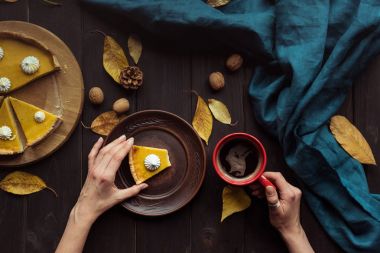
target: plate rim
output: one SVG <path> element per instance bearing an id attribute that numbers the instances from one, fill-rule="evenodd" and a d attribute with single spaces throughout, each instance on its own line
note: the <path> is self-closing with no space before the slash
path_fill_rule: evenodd
<path id="1" fill-rule="evenodd" d="M 201 145 L 202 152 L 204 159 L 203 163 L 201 167 L 203 170 L 199 183 L 196 188 L 191 194 L 187 201 L 185 201 L 176 207 L 172 210 L 168 212 L 164 212 L 157 214 L 147 214 L 136 211 L 127 207 L 125 201 L 121 202 L 120 205 L 127 210 L 132 213 L 143 216 L 150 217 L 158 217 L 167 215 L 175 212 L 181 209 L 193 200 L 196 195 L 199 191 L 203 184 L 205 178 L 207 167 L 207 155 L 205 147 L 202 140 L 196 132 L 192 125 L 182 118 L 174 113 L 163 110 L 153 109 L 146 109 L 148 110 L 143 110 L 135 112 L 129 115 L 123 119 L 115 126 L 111 132 L 106 138 L 104 142 L 103 146 L 107 145 L 110 141 L 110 137 L 117 127 L 121 125 L 131 117 L 135 117 L 141 114 L 152 113 L 160 113 L 168 115 L 177 119 L 182 122 L 190 128 L 195 134 L 197 138 L 197 142 Z M 118 170 L 116 176 L 117 177 L 121 177 L 120 170 Z"/>

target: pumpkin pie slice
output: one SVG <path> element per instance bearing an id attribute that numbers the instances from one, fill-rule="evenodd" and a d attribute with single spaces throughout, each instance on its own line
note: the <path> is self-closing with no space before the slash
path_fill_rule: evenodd
<path id="1" fill-rule="evenodd" d="M 0 47 L 2 52 L 2 56 L 0 60 L 0 94 L 7 94 L 15 90 L 20 88 L 33 81 L 59 69 L 60 67 L 56 57 L 51 52 L 47 47 L 35 39 L 22 34 L 3 31 L 5 32 L 0 32 Z"/>
<path id="2" fill-rule="evenodd" d="M 57 116 L 33 105 L 17 99 L 12 97 L 8 97 L 26 138 L 26 145 L 31 146 L 37 143 L 42 140 L 58 127 L 61 122 L 60 118 Z"/>
<path id="3" fill-rule="evenodd" d="M 5 98 L 0 108 L 0 155 L 11 155 L 21 153 L 24 151 L 24 146 L 17 124 L 16 120 L 13 115 L 11 106 L 10 106 L 8 98 Z"/>
<path id="4" fill-rule="evenodd" d="M 129 154 L 129 162 L 131 173 L 136 183 L 139 184 L 145 181 L 164 170 L 171 166 L 167 149 L 162 149 L 150 147 L 133 145 Z"/>

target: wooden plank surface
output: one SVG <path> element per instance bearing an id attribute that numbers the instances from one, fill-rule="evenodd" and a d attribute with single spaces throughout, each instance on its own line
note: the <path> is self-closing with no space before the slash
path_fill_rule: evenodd
<path id="1" fill-rule="evenodd" d="M 26 244 L 26 235 L 27 231 L 26 227 L 27 213 L 27 199 L 23 198 L 15 197 L 0 190 L 0 240 L 3 246 L 2 251 L 7 252 L 18 252 L 22 253 L 26 252 L 25 246 Z M 15 20 L 28 21 L 28 7 L 27 2 L 24 1 L 13 4 L 0 4 L 0 20 Z M 14 170 L 9 169 L 0 169 L 0 178 L 3 178 L 7 174 Z"/>
<path id="2" fill-rule="evenodd" d="M 50 192 L 46 191 L 27 197 L 27 209 L 26 228 L 27 226 L 26 237 L 25 252 L 52 252 L 59 241 L 65 227 L 65 218 L 67 221 L 68 216 L 81 188 L 81 129 L 77 128 L 74 133 L 66 143 L 55 153 L 51 157 L 31 166 L 24 168 L 32 173 L 39 175 L 53 188 L 57 191 L 59 197 L 55 198 Z M 65 5 L 59 8 L 47 5 L 40 1 L 28 1 L 28 21 L 44 27 L 60 37 L 69 47 L 74 54 L 79 64 L 81 63 L 81 13 L 80 9 L 75 1 L 67 1 Z M 62 29 L 62 22 L 66 19 L 65 23 L 70 29 Z M 68 15 L 72 18 L 67 19 Z"/>
<path id="3" fill-rule="evenodd" d="M 267 215 L 267 208 L 264 202 L 254 199 L 251 207 L 243 213 L 236 214 L 220 224 L 222 190 L 225 184 L 217 177 L 212 167 L 210 158 L 213 147 L 219 138 L 234 131 L 245 131 L 260 138 L 267 150 L 269 159 L 267 170 L 283 172 L 290 181 L 297 185 L 295 177 L 285 164 L 279 144 L 261 128 L 254 119 L 247 93 L 253 63 L 249 62 L 236 73 L 228 73 L 224 67 L 224 60 L 230 49 L 219 48 L 209 52 L 201 50 L 191 51 L 188 43 L 184 45 L 156 40 L 129 22 L 111 22 L 112 16 L 99 16 L 79 5 L 78 1 L 65 1 L 63 6 L 57 7 L 46 5 L 42 1 L 22 0 L 14 4 L 0 4 L 0 20 L 23 20 L 33 22 L 50 30 L 68 44 L 82 68 L 87 93 L 92 86 L 100 86 L 107 97 L 101 106 L 91 106 L 86 96 L 82 121 L 87 125 L 101 112 L 110 110 L 115 99 L 125 97 L 129 99 L 131 106 L 130 112 L 146 109 L 161 109 L 173 112 L 190 122 L 195 109 L 196 98 L 188 92 L 193 89 L 205 98 L 217 98 L 228 105 L 234 120 L 240 121 L 234 128 L 214 122 L 214 130 L 207 148 L 208 161 L 205 181 L 199 193 L 191 203 L 172 215 L 151 219 L 133 215 L 119 206 L 113 208 L 99 218 L 92 228 L 84 252 L 195 252 L 247 252 L 288 252 L 279 235 L 270 225 Z M 16 197 L 0 191 L 0 232 L 1 252 L 53 252 L 63 231 L 69 212 L 76 200 L 87 173 L 87 154 L 98 137 L 89 131 L 78 127 L 68 142 L 52 156 L 34 165 L 23 169 L 39 175 L 58 192 L 60 198 L 55 198 L 50 192 L 45 191 L 24 197 Z M 114 37 L 126 49 L 129 32 L 134 32 L 142 36 L 144 47 L 141 63 L 144 74 L 144 87 L 136 92 L 128 92 L 117 86 L 101 67 L 103 36 L 93 30 L 100 30 Z M 377 70 L 380 66 L 380 60 L 374 62 L 363 77 L 359 80 L 340 112 L 353 120 L 368 139 L 375 152 L 375 156 L 379 161 L 378 134 L 379 120 L 374 116 L 378 114 L 379 105 L 377 97 L 380 93 L 377 83 L 380 77 Z M 301 211 L 303 225 L 316 252 L 340 252 L 338 248 L 325 233 L 307 206 L 303 202 Z M 216 94 L 208 87 L 207 78 L 211 71 L 222 71 L 226 77 L 226 88 Z M 372 192 L 380 192 L 379 171 L 374 167 L 366 167 Z M 0 178 L 14 170 L 0 170 Z"/>

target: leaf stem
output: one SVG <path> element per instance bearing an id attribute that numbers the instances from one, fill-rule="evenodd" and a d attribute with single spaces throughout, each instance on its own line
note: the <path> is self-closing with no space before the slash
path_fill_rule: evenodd
<path id="1" fill-rule="evenodd" d="M 50 5 L 58 6 L 62 6 L 64 4 L 61 3 L 49 0 L 41 0 L 44 2 Z"/>
<path id="2" fill-rule="evenodd" d="M 107 34 L 100 30 L 96 29 L 94 30 L 92 30 L 91 33 L 99 33 L 103 35 L 105 38 L 107 35 Z"/>
<path id="3" fill-rule="evenodd" d="M 86 129 L 92 129 L 92 128 L 87 126 L 81 121 L 82 128 L 83 127 Z"/>
<path id="4" fill-rule="evenodd" d="M 199 95 L 195 90 L 191 90 L 191 93 L 195 94 L 198 98 L 199 96 Z"/>
<path id="5" fill-rule="evenodd" d="M 240 121 L 236 121 L 230 124 L 228 125 L 232 126 L 236 126 L 239 122 Z"/>
<path id="6" fill-rule="evenodd" d="M 58 199 L 58 194 L 57 193 L 54 189 L 47 186 L 46 185 L 46 189 L 47 189 L 54 193 L 54 194 Z"/>

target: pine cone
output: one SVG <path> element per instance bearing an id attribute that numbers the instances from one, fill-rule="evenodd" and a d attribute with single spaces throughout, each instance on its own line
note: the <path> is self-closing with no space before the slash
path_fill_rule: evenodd
<path id="1" fill-rule="evenodd" d="M 124 88 L 129 89 L 137 90 L 142 84 L 143 80 L 143 72 L 136 66 L 129 66 L 123 70 L 122 71 L 120 76 L 120 80 L 121 86 L 122 84 Z"/>

